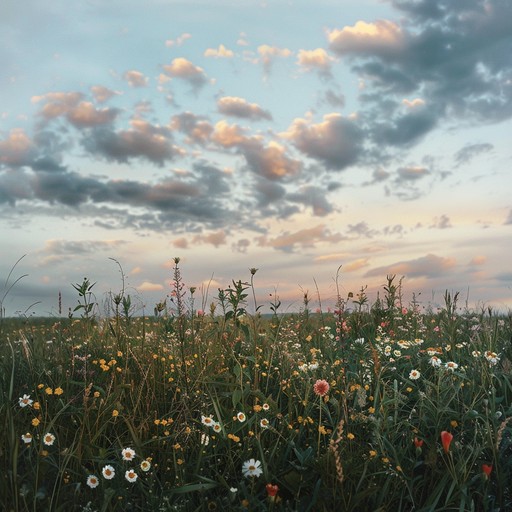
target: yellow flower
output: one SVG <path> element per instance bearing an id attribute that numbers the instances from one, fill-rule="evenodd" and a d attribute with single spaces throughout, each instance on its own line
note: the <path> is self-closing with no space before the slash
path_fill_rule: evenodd
<path id="1" fill-rule="evenodd" d="M 262 410 L 262 406 L 258 404 L 254 405 L 253 408 L 254 412 L 260 412 Z"/>
<path id="2" fill-rule="evenodd" d="M 456 428 L 458 426 L 458 422 L 456 420 L 452 420 L 450 423 L 450 425 L 454 428 Z"/>
<path id="3" fill-rule="evenodd" d="M 45 393 L 48 395 L 52 395 L 53 393 L 53 391 L 51 387 L 47 387 L 45 390 Z"/>
<path id="4" fill-rule="evenodd" d="M 370 450 L 369 453 L 370 457 L 375 457 L 377 454 L 378 453 L 374 450 Z"/>
<path id="5" fill-rule="evenodd" d="M 40 420 L 37 418 L 33 418 L 31 422 L 31 424 L 35 427 L 36 427 L 40 424 Z"/>
<path id="6" fill-rule="evenodd" d="M 180 458 L 178 459 L 176 460 L 178 461 L 176 461 L 178 465 L 182 465 L 184 462 L 184 460 Z"/>
<path id="7" fill-rule="evenodd" d="M 36 410 L 40 410 L 40 403 L 36 401 L 35 403 L 34 401 L 33 408 Z"/>
<path id="8" fill-rule="evenodd" d="M 348 433 L 347 436 L 348 439 L 351 440 L 355 439 L 355 435 L 351 433 Z"/>
<path id="9" fill-rule="evenodd" d="M 54 391 L 54 394 L 58 396 L 60 396 L 64 392 L 62 388 L 61 387 L 57 387 Z"/>
<path id="10" fill-rule="evenodd" d="M 112 416 L 115 417 L 117 417 L 119 415 L 119 411 L 116 409 L 115 408 L 112 412 Z"/>
<path id="11" fill-rule="evenodd" d="M 388 462 L 389 464 L 389 458 L 385 457 L 383 457 L 382 460 L 382 462 L 387 464 Z"/>
<path id="12" fill-rule="evenodd" d="M 368 411 L 370 414 L 374 414 L 375 412 L 375 408 L 373 407 L 369 407 Z"/>
<path id="13" fill-rule="evenodd" d="M 318 429 L 319 433 L 326 436 L 327 432 L 324 426 L 322 425 L 320 425 Z"/>
<path id="14" fill-rule="evenodd" d="M 100 392 L 96 391 L 95 391 L 93 395 L 95 398 L 101 397 L 100 396 Z"/>
<path id="15" fill-rule="evenodd" d="M 38 389 L 42 389 L 44 386 L 44 384 L 40 384 L 36 387 L 38 387 Z"/>

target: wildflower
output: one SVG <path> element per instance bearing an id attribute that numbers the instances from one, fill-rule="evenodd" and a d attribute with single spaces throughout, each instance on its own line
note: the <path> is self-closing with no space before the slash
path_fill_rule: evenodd
<path id="1" fill-rule="evenodd" d="M 222 429 L 221 426 L 218 422 L 214 422 L 213 428 L 214 432 L 218 433 L 221 432 Z"/>
<path id="2" fill-rule="evenodd" d="M 492 471 L 493 466 L 492 465 L 482 464 L 482 471 L 487 479 L 490 475 Z"/>
<path id="3" fill-rule="evenodd" d="M 151 467 L 151 463 L 149 460 L 145 459 L 140 463 L 140 467 L 142 471 L 147 472 L 149 471 Z"/>
<path id="4" fill-rule="evenodd" d="M 201 433 L 201 441 L 200 439 L 201 445 L 206 446 L 208 445 L 210 441 L 210 437 L 207 435 L 203 433 L 202 435 Z"/>
<path id="5" fill-rule="evenodd" d="M 313 370 L 313 371 L 317 369 L 318 369 L 319 366 L 317 362 L 313 362 L 308 365 L 309 370 Z"/>
<path id="6" fill-rule="evenodd" d="M 125 478 L 127 481 L 132 483 L 136 481 L 138 477 L 137 473 L 132 469 L 130 469 L 125 472 Z"/>
<path id="7" fill-rule="evenodd" d="M 497 364 L 500 358 L 499 357 L 495 352 L 487 351 L 486 351 L 484 355 L 486 359 L 489 363 L 492 366 Z"/>
<path id="8" fill-rule="evenodd" d="M 117 417 L 119 415 L 119 411 L 116 409 L 115 408 L 112 412 L 112 417 Z"/>
<path id="9" fill-rule="evenodd" d="M 22 441 L 26 444 L 30 444 L 31 443 L 33 438 L 31 434 L 30 433 L 26 433 L 21 436 Z"/>
<path id="10" fill-rule="evenodd" d="M 54 435 L 50 433 L 46 433 L 43 438 L 43 441 L 45 445 L 50 446 L 54 444 L 55 440 L 56 439 Z"/>
<path id="11" fill-rule="evenodd" d="M 444 451 L 447 453 L 449 452 L 450 445 L 453 439 L 453 435 L 449 432 L 445 431 L 441 431 L 441 439 Z"/>
<path id="12" fill-rule="evenodd" d="M 456 428 L 458 426 L 458 422 L 456 420 L 452 420 L 451 419 L 450 424 L 453 428 Z"/>
<path id="13" fill-rule="evenodd" d="M 45 393 L 48 395 L 52 395 L 53 393 L 53 389 L 51 387 L 47 387 L 45 390 Z"/>
<path id="14" fill-rule="evenodd" d="M 265 418 L 263 418 L 260 420 L 260 424 L 261 428 L 268 428 L 269 426 L 269 420 Z"/>
<path id="15" fill-rule="evenodd" d="M 378 454 L 377 453 L 375 450 L 370 450 L 369 452 L 369 456 L 373 458 L 374 457 Z"/>
<path id="16" fill-rule="evenodd" d="M 136 454 L 134 450 L 133 449 L 128 447 L 129 448 L 124 448 L 121 453 L 124 461 L 132 461 Z"/>
<path id="17" fill-rule="evenodd" d="M 33 403 L 33 408 L 36 410 L 40 410 L 40 403 L 37 401 Z"/>
<path id="18" fill-rule="evenodd" d="M 55 387 L 54 394 L 58 396 L 59 396 L 64 393 L 63 389 L 61 387 L 57 387 L 56 389 Z"/>
<path id="19" fill-rule="evenodd" d="M 424 440 L 420 439 L 419 440 L 416 436 L 414 439 L 414 444 L 416 448 L 421 448 L 424 443 Z"/>
<path id="20" fill-rule="evenodd" d="M 277 485 L 274 485 L 270 483 L 269 483 L 265 486 L 268 497 L 274 499 L 278 492 L 279 488 Z"/>
<path id="21" fill-rule="evenodd" d="M 98 478 L 94 475 L 90 474 L 87 478 L 86 484 L 92 489 L 96 488 L 99 484 L 99 482 Z"/>
<path id="22" fill-rule="evenodd" d="M 242 469 L 242 475 L 248 478 L 251 477 L 259 477 L 262 473 L 261 464 L 260 460 L 250 459 L 244 463 Z"/>
<path id="23" fill-rule="evenodd" d="M 242 412 L 238 412 L 236 416 L 237 420 L 240 422 L 245 422 L 246 420 L 246 415 Z"/>
<path id="24" fill-rule="evenodd" d="M 262 408 L 264 411 L 268 411 L 270 408 L 269 404 L 268 403 L 264 403 L 262 406 Z"/>
<path id="25" fill-rule="evenodd" d="M 184 459 L 178 458 L 176 462 L 179 465 L 185 464 L 183 463 L 185 462 Z"/>
<path id="26" fill-rule="evenodd" d="M 211 416 L 206 416 L 202 415 L 201 418 L 201 422 L 206 426 L 213 427 L 215 423 L 215 422 Z"/>
<path id="27" fill-rule="evenodd" d="M 258 404 L 255 404 L 253 407 L 253 411 L 257 413 L 262 411 L 262 406 Z"/>
<path id="28" fill-rule="evenodd" d="M 458 364 L 454 362 L 450 361 L 445 364 L 446 369 L 450 371 L 453 371 L 458 368 Z"/>
<path id="29" fill-rule="evenodd" d="M 31 422 L 32 426 L 36 427 L 40 424 L 40 420 L 37 418 L 33 418 Z"/>
<path id="30" fill-rule="evenodd" d="M 110 465 L 105 465 L 102 470 L 102 474 L 104 478 L 108 480 L 113 479 L 115 475 L 115 471 L 113 467 Z"/>
<path id="31" fill-rule="evenodd" d="M 326 380 L 320 379 L 315 382 L 315 383 L 313 387 L 314 393 L 319 396 L 321 397 L 325 396 L 328 392 L 330 387 L 328 382 Z"/>
<path id="32" fill-rule="evenodd" d="M 30 399 L 30 395 L 24 394 L 22 398 L 21 396 L 19 399 L 19 406 L 23 408 L 29 406 L 33 405 L 33 401 L 34 400 Z"/>
<path id="33" fill-rule="evenodd" d="M 410 371 L 409 375 L 409 379 L 414 380 L 415 380 L 419 379 L 420 375 L 421 375 L 419 371 L 414 369 Z"/>
<path id="34" fill-rule="evenodd" d="M 347 436 L 348 439 L 351 440 L 355 439 L 355 435 L 351 433 L 348 433 Z"/>
<path id="35" fill-rule="evenodd" d="M 436 367 L 440 367 L 442 362 L 440 358 L 434 355 L 430 358 L 430 362 L 431 366 Z"/>

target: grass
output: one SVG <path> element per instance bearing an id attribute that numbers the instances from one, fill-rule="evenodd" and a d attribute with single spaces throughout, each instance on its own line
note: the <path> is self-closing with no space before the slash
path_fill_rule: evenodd
<path id="1" fill-rule="evenodd" d="M 12 511 L 196 511 L 207 510 L 294 511 L 512 511 L 512 315 L 497 315 L 491 310 L 471 311 L 458 307 L 458 295 L 445 293 L 445 307 L 435 311 L 402 302 L 401 284 L 389 275 L 382 298 L 370 306 L 363 287 L 356 296 L 339 297 L 333 311 L 312 312 L 307 294 L 300 313 L 283 315 L 278 298 L 273 296 L 272 315 L 260 316 L 253 285 L 257 269 L 251 269 L 249 282 L 235 281 L 226 290 L 220 290 L 207 313 L 195 309 L 195 289 L 185 288 L 176 257 L 169 300 L 156 306 L 154 317 L 133 317 L 130 299 L 123 290 L 110 298 L 109 315 L 100 315 L 90 280 L 74 285 L 79 301 L 72 318 L 0 318 L 0 510 Z M 247 313 L 249 300 L 254 302 L 255 314 Z"/>

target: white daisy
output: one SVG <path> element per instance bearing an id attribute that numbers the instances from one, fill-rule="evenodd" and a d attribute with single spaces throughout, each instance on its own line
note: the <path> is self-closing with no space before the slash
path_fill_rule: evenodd
<path id="1" fill-rule="evenodd" d="M 414 380 L 415 380 L 419 379 L 420 375 L 421 375 L 419 371 L 414 369 L 410 371 L 409 375 L 409 379 Z"/>
<path id="2" fill-rule="evenodd" d="M 261 464 L 260 460 L 250 459 L 244 463 L 242 469 L 242 475 L 248 478 L 251 477 L 259 477 L 262 473 Z"/>
<path id="3" fill-rule="evenodd" d="M 113 479 L 115 475 L 115 470 L 111 465 L 107 465 L 103 467 L 102 472 L 103 477 L 108 480 Z"/>
<path id="4" fill-rule="evenodd" d="M 56 439 L 54 435 L 50 433 L 46 433 L 43 438 L 43 442 L 45 445 L 50 446 L 54 444 L 55 440 Z"/>
<path id="5" fill-rule="evenodd" d="M 132 483 L 136 481 L 138 477 L 137 473 L 132 469 L 130 469 L 125 472 L 125 478 L 127 481 Z"/>
<path id="6" fill-rule="evenodd" d="M 140 463 L 140 467 L 142 471 L 146 472 L 150 470 L 151 466 L 151 463 L 148 459 L 144 460 Z"/>
<path id="7" fill-rule="evenodd" d="M 33 405 L 33 401 L 30 397 L 30 395 L 24 394 L 23 396 L 19 398 L 19 406 L 23 408 L 29 406 Z"/>
<path id="8" fill-rule="evenodd" d="M 132 448 L 128 447 L 126 448 L 124 448 L 121 453 L 124 461 L 129 461 L 133 460 L 136 454 L 134 450 Z"/>
<path id="9" fill-rule="evenodd" d="M 30 444 L 31 443 L 33 438 L 31 434 L 30 433 L 26 433 L 21 436 L 22 441 L 26 444 Z"/>
<path id="10" fill-rule="evenodd" d="M 89 487 L 93 489 L 94 488 L 95 488 L 99 485 L 99 481 L 97 477 L 94 475 L 89 475 L 86 482 Z"/>

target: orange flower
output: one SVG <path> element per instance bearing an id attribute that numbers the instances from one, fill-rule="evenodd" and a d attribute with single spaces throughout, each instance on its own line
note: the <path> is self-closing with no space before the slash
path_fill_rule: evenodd
<path id="1" fill-rule="evenodd" d="M 441 431 L 441 439 L 443 447 L 445 453 L 449 453 L 449 451 L 450 445 L 453 439 L 453 435 L 449 432 L 445 431 Z"/>

